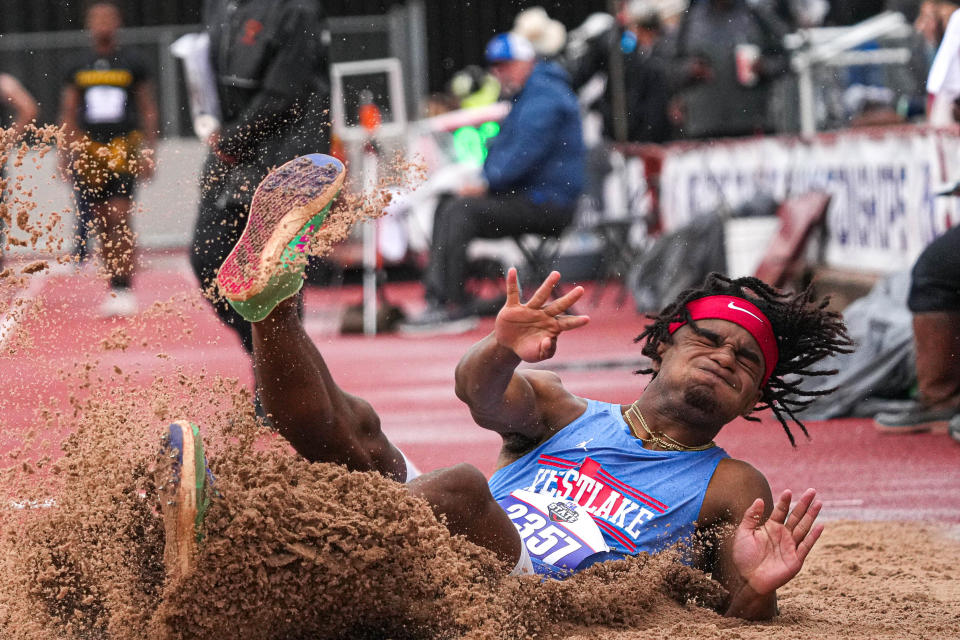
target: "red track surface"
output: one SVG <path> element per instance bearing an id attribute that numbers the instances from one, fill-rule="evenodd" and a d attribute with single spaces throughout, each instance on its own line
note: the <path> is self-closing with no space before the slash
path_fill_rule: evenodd
<path id="1" fill-rule="evenodd" d="M 960 521 L 960 448 L 944 435 L 882 436 L 874 431 L 869 420 L 847 419 L 808 424 L 812 439 L 792 450 L 779 424 L 767 416 L 760 425 L 738 420 L 724 429 L 717 441 L 734 456 L 749 461 L 767 476 L 775 493 L 786 487 L 798 492 L 814 485 L 825 502 L 823 518 Z M 498 448 L 498 437 L 472 424 L 468 411 L 453 395 L 453 368 L 467 347 L 492 328 L 490 319 L 467 335 L 416 339 L 390 335 L 373 338 L 337 335 L 333 330 L 342 306 L 360 301 L 360 291 L 350 287 L 339 289 L 311 289 L 306 292 L 307 326 L 342 388 L 368 399 L 380 414 L 386 433 L 424 470 L 465 461 L 491 473 Z M 32 291 L 45 307 L 43 321 L 26 320 L 41 330 L 33 332 L 38 359 L 0 356 L 1 453 L 16 445 L 19 435 L 34 423 L 34 411 L 45 397 L 63 398 L 70 390 L 56 375 L 57 370 L 91 353 L 114 328 L 131 324 L 129 320 L 99 320 L 95 311 L 107 289 L 95 278 L 63 274 L 46 276 Z M 136 339 L 127 350 L 100 353 L 101 367 L 135 371 L 133 381 L 145 383 L 181 368 L 240 378 L 248 385 L 253 381 L 250 366 L 234 335 L 221 326 L 208 306 L 188 304 L 200 299 L 184 255 L 152 256 L 136 279 L 135 292 L 143 307 L 181 295 L 183 315 L 194 331 L 184 336 L 177 321 L 165 316 L 135 332 L 148 342 L 144 348 Z M 625 403 L 633 401 L 645 380 L 630 373 L 642 363 L 632 338 L 638 333 L 643 319 L 628 307 L 615 309 L 612 290 L 598 308 L 582 301 L 577 310 L 592 316 L 591 324 L 562 338 L 558 355 L 545 365 L 558 370 L 568 388 L 580 395 Z M 420 287 L 411 283 L 388 287 L 390 301 L 413 309 L 422 304 Z"/>

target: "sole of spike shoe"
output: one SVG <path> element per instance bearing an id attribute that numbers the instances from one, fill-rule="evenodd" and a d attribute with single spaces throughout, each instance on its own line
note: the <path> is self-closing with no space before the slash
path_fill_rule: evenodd
<path id="1" fill-rule="evenodd" d="M 338 159 L 321 154 L 312 154 L 299 157 L 270 172 L 259 185 L 252 200 L 247 224 L 240 239 L 220 268 L 217 279 L 219 291 L 246 320 L 253 322 L 264 319 L 279 302 L 297 293 L 302 287 L 306 253 L 311 238 L 323 226 L 332 204 L 343 184 L 346 169 Z"/>

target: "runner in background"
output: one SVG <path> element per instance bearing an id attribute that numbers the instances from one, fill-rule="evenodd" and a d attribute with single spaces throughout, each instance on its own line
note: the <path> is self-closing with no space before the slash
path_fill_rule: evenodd
<path id="1" fill-rule="evenodd" d="M 110 276 L 110 295 L 99 308 L 102 316 L 125 316 L 137 313 L 137 302 L 131 290 L 135 263 L 135 242 L 130 218 L 137 181 L 152 177 L 153 165 L 148 156 L 155 147 L 158 134 L 159 118 L 153 83 L 147 66 L 134 52 L 120 47 L 116 35 L 123 22 L 120 6 L 111 0 L 99 0 L 90 4 L 85 13 L 85 26 L 91 37 L 92 49 L 83 55 L 68 71 L 62 93 L 61 118 L 66 143 L 59 151 L 62 171 L 73 179 L 79 219 L 84 226 L 86 218 L 101 234 L 101 252 L 105 267 Z"/>

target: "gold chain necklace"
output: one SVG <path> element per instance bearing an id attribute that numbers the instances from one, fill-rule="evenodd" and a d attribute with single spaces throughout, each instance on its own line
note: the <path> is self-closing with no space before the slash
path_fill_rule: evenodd
<path id="1" fill-rule="evenodd" d="M 625 411 L 624 416 L 633 436 L 643 442 L 651 442 L 665 449 L 675 451 L 702 451 L 712 448 L 716 446 L 715 442 L 711 441 L 705 445 L 695 446 L 691 446 L 685 445 L 665 434 L 661 432 L 654 432 L 648 426 L 642 414 L 637 406 L 637 402 L 635 402 Z M 643 437 L 638 433 L 635 421 L 638 421 L 640 426 L 647 435 L 647 437 Z"/>

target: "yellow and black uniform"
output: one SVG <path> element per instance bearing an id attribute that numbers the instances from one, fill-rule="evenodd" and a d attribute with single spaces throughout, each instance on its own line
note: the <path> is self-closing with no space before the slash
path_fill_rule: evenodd
<path id="1" fill-rule="evenodd" d="M 90 52 L 69 70 L 65 84 L 75 87 L 79 94 L 76 118 L 79 133 L 86 135 L 80 148 L 74 150 L 75 158 L 73 165 L 78 197 L 87 203 L 103 202 L 117 195 L 132 197 L 141 158 L 140 152 L 143 139 L 135 95 L 139 85 L 149 79 L 149 72 L 145 64 L 134 53 L 118 50 L 107 56 Z"/>

